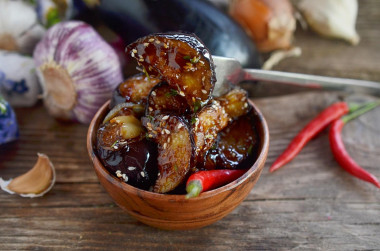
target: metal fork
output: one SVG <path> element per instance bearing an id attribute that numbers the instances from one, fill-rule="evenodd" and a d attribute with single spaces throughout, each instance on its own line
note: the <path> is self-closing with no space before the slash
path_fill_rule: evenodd
<path id="1" fill-rule="evenodd" d="M 348 93 L 362 93 L 376 96 L 380 96 L 380 83 L 371 81 L 340 78 L 321 76 L 296 73 L 292 73 L 276 71 L 256 69 L 243 69 L 239 62 L 236 59 L 218 56 L 212 56 L 215 66 L 216 75 L 217 81 L 215 85 L 213 94 L 216 96 L 223 94 L 228 82 L 235 84 L 251 80 L 254 85 L 254 89 L 265 89 L 269 82 L 275 84 L 272 89 L 276 89 L 277 87 L 282 90 L 279 92 L 287 92 L 287 89 L 297 89 L 342 91 Z M 267 83 L 261 83 L 261 81 L 265 82 Z"/>

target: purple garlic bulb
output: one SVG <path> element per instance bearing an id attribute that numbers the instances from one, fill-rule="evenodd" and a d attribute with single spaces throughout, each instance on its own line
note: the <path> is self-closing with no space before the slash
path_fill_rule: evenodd
<path id="1" fill-rule="evenodd" d="M 112 92 L 123 79 L 121 65 L 117 55 L 110 45 L 106 43 L 94 29 L 86 23 L 78 21 L 69 21 L 59 23 L 51 27 L 45 34 L 42 40 L 38 43 L 34 52 L 34 58 L 36 65 L 37 74 L 40 80 L 43 91 L 44 104 L 51 115 L 59 119 L 70 120 L 74 120 L 84 123 L 89 123 L 96 112 L 105 101 L 111 98 Z"/>

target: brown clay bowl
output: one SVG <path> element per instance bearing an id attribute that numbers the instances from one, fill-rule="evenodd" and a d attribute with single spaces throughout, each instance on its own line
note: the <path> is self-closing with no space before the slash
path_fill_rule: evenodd
<path id="1" fill-rule="evenodd" d="M 87 147 L 89 156 L 93 163 L 94 168 L 101 184 L 113 199 L 115 203 L 136 219 L 148 225 L 162 229 L 175 230 L 179 230 L 199 228 L 213 223 L 223 218 L 240 204 L 250 192 L 253 187 L 258 180 L 266 160 L 269 146 L 269 131 L 264 117 L 254 104 L 250 102 L 254 109 L 252 113 L 257 122 L 256 126 L 260 137 L 260 148 L 257 160 L 245 174 L 236 180 L 222 187 L 203 193 L 198 197 L 189 199 L 185 199 L 185 195 L 168 195 L 155 193 L 139 189 L 125 183 L 116 178 L 107 171 L 98 158 L 94 150 L 96 139 L 96 132 L 105 115 L 109 112 L 107 101 L 100 109 L 94 117 L 89 127 L 87 138 Z"/>

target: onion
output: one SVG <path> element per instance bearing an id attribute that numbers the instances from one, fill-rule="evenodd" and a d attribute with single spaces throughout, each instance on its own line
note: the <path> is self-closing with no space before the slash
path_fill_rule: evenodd
<path id="1" fill-rule="evenodd" d="M 105 101 L 111 98 L 112 92 L 123 79 L 120 62 L 116 53 L 98 34 L 92 27 L 85 23 L 78 21 L 69 21 L 56 24 L 49 29 L 43 38 L 38 44 L 34 52 L 34 58 L 36 65 L 37 74 L 43 88 L 43 95 L 44 103 L 49 113 L 56 118 L 61 119 L 75 120 L 84 123 L 89 123 L 96 112 Z"/>
<path id="2" fill-rule="evenodd" d="M 288 49 L 291 45 L 296 25 L 296 21 L 293 14 L 292 6 L 289 0 L 233 0 L 230 5 L 229 10 L 230 15 L 240 24 L 253 39 L 260 52 L 267 52 L 279 49 Z"/>

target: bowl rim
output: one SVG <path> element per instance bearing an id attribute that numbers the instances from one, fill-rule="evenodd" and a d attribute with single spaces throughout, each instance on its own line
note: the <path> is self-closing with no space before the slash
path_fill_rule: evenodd
<path id="1" fill-rule="evenodd" d="M 203 200 L 221 193 L 235 188 L 253 175 L 258 170 L 260 162 L 265 162 L 269 148 L 269 131 L 267 123 L 262 113 L 254 103 L 252 100 L 248 99 L 248 101 L 253 108 L 253 111 L 260 120 L 259 122 L 262 126 L 263 135 L 261 149 L 262 149 L 253 165 L 240 177 L 232 182 L 218 188 L 203 192 L 198 197 L 186 199 L 185 194 L 181 195 L 173 194 L 162 194 L 140 189 L 121 181 L 111 174 L 109 172 L 103 165 L 94 151 L 94 146 L 92 141 L 93 133 L 96 133 L 95 126 L 101 115 L 109 107 L 110 100 L 106 101 L 99 109 L 94 116 L 88 128 L 87 137 L 87 149 L 89 157 L 93 164 L 94 169 L 100 169 L 102 174 L 106 175 L 106 180 L 114 180 L 124 191 L 140 195 L 147 199 L 153 199 L 157 200 L 162 199 L 167 199 L 173 201 L 178 201 Z M 264 163 L 261 168 L 262 170 L 264 167 Z"/>

